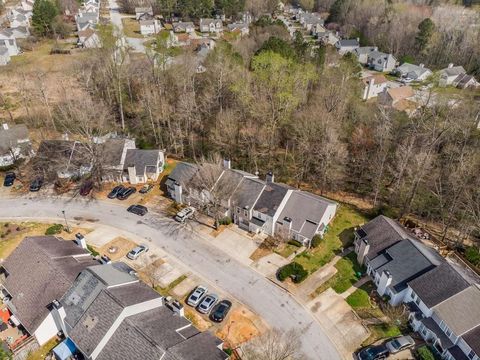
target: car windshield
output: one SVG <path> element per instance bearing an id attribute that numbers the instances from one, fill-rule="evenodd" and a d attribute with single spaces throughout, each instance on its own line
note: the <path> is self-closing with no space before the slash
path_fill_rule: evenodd
<path id="1" fill-rule="evenodd" d="M 401 345 L 398 340 L 394 340 L 393 342 L 392 340 L 392 346 L 397 349 L 398 349 L 402 346 Z"/>
<path id="2" fill-rule="evenodd" d="M 191 297 L 192 300 L 195 301 L 198 299 L 198 295 L 197 297 L 194 293 Z"/>

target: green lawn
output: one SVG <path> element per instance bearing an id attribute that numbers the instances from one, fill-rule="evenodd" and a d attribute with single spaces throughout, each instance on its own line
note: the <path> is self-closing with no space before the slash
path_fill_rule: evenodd
<path id="1" fill-rule="evenodd" d="M 53 350 L 53 348 L 57 346 L 59 342 L 57 338 L 53 338 L 38 349 L 28 355 L 27 360 L 43 360 L 48 353 Z"/>
<path id="2" fill-rule="evenodd" d="M 300 248 L 294 245 L 290 244 L 284 244 L 286 245 L 282 245 L 279 249 L 273 251 L 276 253 L 280 255 L 285 258 L 287 258 L 294 253 L 294 252 L 299 250 Z"/>
<path id="3" fill-rule="evenodd" d="M 340 294 L 344 292 L 349 289 L 352 285 L 358 281 L 357 274 L 358 272 L 362 272 L 362 268 L 357 262 L 355 253 L 351 252 L 350 254 L 339 260 L 335 266 L 337 273 L 330 279 L 314 291 L 314 297 L 331 287 L 336 293 Z"/>
<path id="4" fill-rule="evenodd" d="M 369 281 L 363 285 L 352 294 L 346 298 L 347 303 L 355 310 L 360 317 L 364 319 L 375 318 L 382 318 L 384 315 L 380 308 L 372 304 L 370 297 L 371 292 L 375 289 L 373 282 Z"/>
<path id="5" fill-rule="evenodd" d="M 369 221 L 366 217 L 353 207 L 345 204 L 341 204 L 334 219 L 330 225 L 320 245 L 316 248 L 304 251 L 295 258 L 295 261 L 302 265 L 305 269 L 311 273 L 328 263 L 342 247 L 347 247 L 353 243 L 353 231 L 355 227 Z"/>
<path id="6" fill-rule="evenodd" d="M 123 30 L 124 30 L 125 36 L 133 38 L 143 38 L 143 35 L 141 35 L 139 22 L 137 21 L 133 18 L 122 18 Z"/>

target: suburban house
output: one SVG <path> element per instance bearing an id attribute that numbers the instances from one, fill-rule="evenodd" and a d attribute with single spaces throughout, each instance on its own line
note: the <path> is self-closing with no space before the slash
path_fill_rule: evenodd
<path id="1" fill-rule="evenodd" d="M 0 30 L 0 38 L 3 39 L 23 39 L 27 38 L 30 34 L 28 27 L 17 27 L 15 28 L 9 28 Z"/>
<path id="2" fill-rule="evenodd" d="M 335 45 L 335 46 L 341 56 L 342 55 L 352 52 L 360 46 L 358 37 L 357 39 L 347 39 L 339 40 Z"/>
<path id="3" fill-rule="evenodd" d="M 23 14 L 16 14 L 16 15 L 10 18 L 9 21 L 10 28 L 24 27 L 28 27 L 30 25 L 29 18 Z"/>
<path id="4" fill-rule="evenodd" d="M 191 45 L 192 40 L 190 36 L 191 33 L 176 33 L 173 31 L 169 31 L 169 36 L 167 40 L 167 47 L 178 46 L 187 46 Z"/>
<path id="5" fill-rule="evenodd" d="M 275 236 L 275 227 L 278 219 L 286 204 L 288 199 L 295 189 L 287 185 L 274 182 L 274 176 L 272 173 L 268 173 L 266 179 L 266 184 L 264 189 L 253 209 L 252 216 L 250 222 L 249 231 L 255 233 L 264 233 L 271 236 Z"/>
<path id="6" fill-rule="evenodd" d="M 23 158 L 27 158 L 32 155 L 32 150 L 27 127 L 24 124 L 12 125 L 5 123 L 0 127 L 0 166 L 9 166 L 14 164 L 16 160 Z M 0 46 L 0 55 L 2 49 Z"/>
<path id="7" fill-rule="evenodd" d="M 374 51 L 368 54 L 367 64 L 370 69 L 381 72 L 391 72 L 395 67 L 397 62 L 396 58 L 392 55 L 377 51 Z"/>
<path id="8" fill-rule="evenodd" d="M 13 37 L 13 33 L 7 37 L 7 36 L 5 31 L 0 31 L 0 46 L 7 48 L 8 52 L 8 53 L 10 57 L 18 55 L 20 51 L 17 45 L 16 39 Z"/>
<path id="9" fill-rule="evenodd" d="M 461 66 L 455 66 L 451 63 L 450 63 L 447 68 L 445 68 L 439 71 L 440 78 L 439 79 L 439 86 L 445 87 L 446 86 L 453 85 L 454 82 L 457 77 L 461 75 L 465 75 L 466 73 L 465 69 Z"/>
<path id="10" fill-rule="evenodd" d="M 404 63 L 396 68 L 393 72 L 396 75 L 404 79 L 418 81 L 425 81 L 428 77 L 432 75 L 432 70 L 425 68 L 423 64 L 417 65 L 412 64 L 408 63 Z"/>
<path id="11" fill-rule="evenodd" d="M 98 23 L 99 17 L 99 13 L 100 12 L 97 11 L 93 12 L 87 12 L 83 13 L 81 12 L 75 16 L 75 19 L 77 27 L 77 31 L 81 31 L 85 30 L 89 28 L 93 29 L 96 24 Z"/>
<path id="12" fill-rule="evenodd" d="M 379 216 L 355 230 L 355 250 L 359 264 L 367 265 L 367 271 L 374 281 L 380 295 L 388 295 L 391 305 L 405 304 L 409 310 L 409 320 L 412 328 L 420 334 L 424 340 L 431 344 L 441 358 L 449 360 L 478 360 L 480 352 L 480 288 L 477 282 L 478 277 L 467 276 L 460 268 L 452 265 L 430 248 L 422 244 L 407 230 L 397 222 L 384 216 Z"/>
<path id="13" fill-rule="evenodd" d="M 253 209 L 259 198 L 266 186 L 265 182 L 256 178 L 246 178 L 241 183 L 231 198 L 231 207 L 232 221 L 241 228 L 247 231 L 250 229 L 250 224 L 253 214 Z"/>
<path id="14" fill-rule="evenodd" d="M 306 31 L 311 32 L 314 27 L 318 25 L 323 25 L 324 21 L 321 17 L 319 13 L 316 13 L 304 12 L 300 14 L 299 13 L 298 19 L 297 19 Z"/>
<path id="15" fill-rule="evenodd" d="M 84 48 L 97 48 L 101 47 L 101 41 L 96 31 L 90 28 L 86 28 L 88 29 L 82 31 L 78 31 L 78 41 L 77 46 Z"/>
<path id="16" fill-rule="evenodd" d="M 352 53 L 357 57 L 357 61 L 361 64 L 366 66 L 368 62 L 368 58 L 369 54 L 378 51 L 378 48 L 376 47 L 364 46 L 366 47 L 359 47 L 355 49 L 354 49 Z"/>
<path id="17" fill-rule="evenodd" d="M 35 338 L 39 345 L 43 345 L 58 333 L 58 329 L 52 309 L 54 301 L 62 296 L 70 287 L 79 273 L 89 266 L 99 264 L 91 256 L 89 252 L 72 241 L 68 241 L 52 236 L 26 237 L 7 259 L 1 264 L 0 275 L 1 288 L 0 295 L 4 303 L 6 303 L 11 315 L 10 319 L 13 324 L 24 329 L 27 333 Z"/>
<path id="18" fill-rule="evenodd" d="M 33 10 L 34 1 L 28 0 L 22 0 L 21 2 L 21 6 L 23 10 L 32 12 Z"/>
<path id="19" fill-rule="evenodd" d="M 387 89 L 388 81 L 382 73 L 377 75 L 372 75 L 362 79 L 363 85 L 364 83 L 364 88 L 362 98 L 363 100 L 367 100 L 371 98 L 376 97 Z"/>
<path id="20" fill-rule="evenodd" d="M 222 349 L 223 342 L 208 332 L 201 332 L 185 318 L 183 306 L 177 301 L 167 300 L 137 278 L 111 265 L 95 265 L 87 268 L 79 274 L 74 283 L 56 303 L 55 307 L 62 330 L 75 347 L 72 352 L 79 352 L 88 360 L 128 359 L 135 360 L 153 359 L 198 360 L 225 360 L 229 357 Z"/>
<path id="21" fill-rule="evenodd" d="M 193 23 L 194 22 L 175 22 L 172 24 L 173 30 L 176 33 L 186 32 L 187 33 L 191 33 L 195 31 L 195 27 Z"/>
<path id="22" fill-rule="evenodd" d="M 189 204 L 188 191 L 188 184 L 198 170 L 198 166 L 197 165 L 184 162 L 179 162 L 176 166 L 168 176 L 166 182 L 166 187 L 168 196 L 178 203 L 185 204 Z"/>
<path id="23" fill-rule="evenodd" d="M 480 83 L 476 80 L 474 76 L 465 74 L 461 74 L 457 76 L 453 82 L 453 85 L 461 89 L 474 88 L 474 89 L 479 87 Z"/>
<path id="24" fill-rule="evenodd" d="M 139 23 L 140 27 L 140 31 L 143 36 L 153 35 L 159 33 L 162 28 L 160 21 L 159 22 L 156 18 L 151 20 L 140 20 Z"/>
<path id="25" fill-rule="evenodd" d="M 205 33 L 218 33 L 223 31 L 223 23 L 221 19 L 200 18 L 199 27 L 200 32 Z"/>
<path id="26" fill-rule="evenodd" d="M 294 239 L 308 246 L 314 235 L 323 236 L 326 230 L 328 225 L 335 215 L 338 204 L 319 196 L 302 191 L 296 190 L 291 194 L 279 216 L 275 226 L 275 235 L 285 239 Z"/>
<path id="27" fill-rule="evenodd" d="M 142 20 L 148 20 L 153 19 L 153 15 L 154 15 L 152 7 L 136 7 L 135 10 L 135 17 L 137 21 Z"/>
<path id="28" fill-rule="evenodd" d="M 127 149 L 124 164 L 124 168 L 123 181 L 127 181 L 133 184 L 139 184 L 151 181 L 157 181 L 159 176 L 163 170 L 165 163 L 164 152 L 158 150 Z"/>
<path id="29" fill-rule="evenodd" d="M 383 92 L 378 95 L 379 101 L 380 104 L 388 107 L 392 107 L 400 111 L 405 111 L 410 112 L 416 109 L 417 105 L 415 101 L 415 94 L 413 88 L 409 86 L 401 86 L 394 88 L 385 88 Z"/>
<path id="30" fill-rule="evenodd" d="M 8 48 L 4 46 L 0 46 L 0 66 L 4 66 L 8 64 L 11 60 L 11 58 L 9 54 Z"/>
<path id="31" fill-rule="evenodd" d="M 324 45 L 330 45 L 335 46 L 340 40 L 337 34 L 336 34 L 331 31 L 326 31 L 324 32 L 317 32 L 316 36 L 320 43 Z"/>
<path id="32" fill-rule="evenodd" d="M 238 32 L 243 36 L 248 35 L 249 33 L 249 25 L 246 23 L 240 22 L 236 22 L 238 23 L 232 23 L 227 25 L 227 29 L 232 32 Z"/>

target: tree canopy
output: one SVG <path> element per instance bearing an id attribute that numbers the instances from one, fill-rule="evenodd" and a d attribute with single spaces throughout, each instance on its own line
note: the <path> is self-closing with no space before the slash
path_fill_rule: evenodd
<path id="1" fill-rule="evenodd" d="M 44 36 L 49 35 L 53 33 L 53 27 L 54 21 L 56 17 L 59 13 L 58 9 L 55 3 L 51 0 L 36 0 L 33 7 L 32 24 L 34 31 L 37 35 Z"/>

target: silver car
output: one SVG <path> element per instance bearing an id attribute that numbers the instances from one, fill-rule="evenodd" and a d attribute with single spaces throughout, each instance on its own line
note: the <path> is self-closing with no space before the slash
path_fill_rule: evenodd
<path id="1" fill-rule="evenodd" d="M 196 210 L 192 207 L 187 207 L 178 212 L 175 217 L 175 220 L 181 223 L 183 223 L 188 219 L 192 217 L 195 211 Z"/>
<path id="2" fill-rule="evenodd" d="M 389 341 L 385 344 L 391 354 L 393 354 L 414 346 L 416 344 L 415 343 L 412 337 L 408 336 L 401 336 L 396 338 Z"/>
<path id="3" fill-rule="evenodd" d="M 202 286 L 197 286 L 195 289 L 188 298 L 187 300 L 187 304 L 191 306 L 196 307 L 201 301 L 206 294 L 207 294 L 208 290 L 206 287 Z"/>
<path id="4" fill-rule="evenodd" d="M 136 260 L 141 254 L 148 252 L 149 249 L 147 245 L 141 245 L 131 250 L 127 255 L 128 258 L 132 260 Z"/>
<path id="5" fill-rule="evenodd" d="M 214 306 L 218 301 L 218 296 L 214 294 L 210 294 L 206 296 L 205 296 L 199 305 L 198 305 L 197 309 L 200 313 L 207 314 L 209 313 Z"/>

